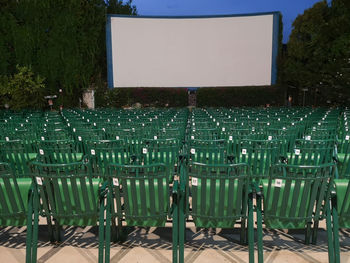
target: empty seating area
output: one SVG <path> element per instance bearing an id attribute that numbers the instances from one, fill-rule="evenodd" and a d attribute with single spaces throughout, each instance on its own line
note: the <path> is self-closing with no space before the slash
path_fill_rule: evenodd
<path id="1" fill-rule="evenodd" d="M 303 229 L 305 244 L 317 244 L 320 221 L 326 223 L 328 262 L 340 262 L 339 228 L 350 228 L 350 154 L 349 109 L 329 108 L 213 108 L 170 109 L 137 109 L 133 110 L 113 109 L 86 110 L 70 109 L 59 112 L 24 111 L 20 112 L 0 111 L 0 227 L 11 226 L 27 226 L 26 237 L 26 262 L 37 262 L 39 218 L 45 218 L 51 242 L 60 242 L 62 226 L 96 226 L 98 230 L 98 262 L 110 262 L 110 243 L 126 241 L 128 237 L 128 227 L 158 227 L 171 226 L 172 262 L 184 262 L 184 249 L 186 242 L 186 226 L 189 222 L 198 228 L 216 228 L 239 229 L 240 244 L 248 246 L 249 262 L 263 262 L 264 229 Z"/>

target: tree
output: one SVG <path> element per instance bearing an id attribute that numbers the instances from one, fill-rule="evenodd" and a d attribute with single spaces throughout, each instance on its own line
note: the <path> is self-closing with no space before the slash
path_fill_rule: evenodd
<path id="1" fill-rule="evenodd" d="M 3 77 L 0 83 L 0 94 L 2 98 L 2 103 L 8 104 L 10 108 L 15 110 L 28 108 L 37 109 L 44 107 L 45 103 L 43 92 L 45 87 L 44 82 L 44 78 L 40 77 L 39 75 L 35 76 L 30 67 L 23 67 L 17 66 L 17 73 L 9 77 Z"/>
<path id="2" fill-rule="evenodd" d="M 58 90 L 63 89 L 64 106 L 76 106 L 83 91 L 93 83 L 106 83 L 106 68 L 105 35 L 106 13 L 110 11 L 125 14 L 136 14 L 136 10 L 131 1 L 125 4 L 118 0 L 109 1 L 99 0 L 74 0 L 47 0 L 43 1 L 29 0 L 8 1 L 0 0 L 0 52 L 1 56 L 0 65 L 0 75 L 10 76 L 16 72 L 16 65 L 30 67 L 33 72 L 45 78 L 45 84 L 44 95 L 58 94 Z"/>
<path id="3" fill-rule="evenodd" d="M 350 36 L 349 38 L 350 28 L 349 18 L 350 16 L 347 1 L 341 0 L 334 0 L 330 6 L 326 1 L 322 1 L 315 4 L 312 8 L 305 10 L 304 14 L 298 16 L 293 24 L 293 30 L 288 43 L 288 53 L 284 70 L 286 83 L 300 88 L 309 88 L 309 97 L 312 97 L 311 103 L 315 103 L 316 95 L 324 101 L 330 100 L 335 101 L 341 99 L 345 90 L 349 90 L 349 79 L 348 72 L 349 64 Z"/>

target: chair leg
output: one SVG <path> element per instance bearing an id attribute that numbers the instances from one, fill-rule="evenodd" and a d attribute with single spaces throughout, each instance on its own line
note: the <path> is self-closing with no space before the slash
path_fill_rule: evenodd
<path id="1" fill-rule="evenodd" d="M 262 199 L 260 194 L 255 195 L 257 196 L 257 236 L 258 254 L 258 262 L 263 262 L 263 238 L 262 219 Z"/>
<path id="2" fill-rule="evenodd" d="M 104 224 L 105 224 L 104 219 L 104 213 L 105 209 L 104 204 L 104 200 L 102 197 L 100 201 L 99 214 L 99 244 L 98 261 L 99 263 L 103 263 L 104 255 L 104 245 L 105 247 L 104 233 L 105 229 Z"/>
<path id="3" fill-rule="evenodd" d="M 179 243 L 178 247 L 179 251 L 179 262 L 182 263 L 184 262 L 184 250 L 185 234 L 186 230 L 185 223 L 185 212 L 184 214 L 185 208 L 185 201 L 184 194 L 181 194 L 180 197 L 178 211 L 179 209 L 178 217 L 178 221 L 179 237 L 178 241 Z"/>
<path id="4" fill-rule="evenodd" d="M 310 244 L 311 232 L 312 232 L 311 229 L 311 222 L 309 223 L 307 223 L 305 234 L 305 244 L 308 245 Z"/>
<path id="5" fill-rule="evenodd" d="M 242 218 L 241 221 L 240 237 L 240 244 L 243 245 L 247 245 L 246 234 L 246 227 L 247 223 L 245 218 Z"/>
<path id="6" fill-rule="evenodd" d="M 33 200 L 34 222 L 33 226 L 32 247 L 32 261 L 33 263 L 36 262 L 37 258 L 37 250 L 38 236 L 39 218 L 39 201 L 38 194 L 36 193 L 34 193 Z"/>
<path id="7" fill-rule="evenodd" d="M 312 240 L 312 244 L 316 245 L 317 241 L 317 237 L 319 226 L 319 221 L 315 221 L 313 227 Z"/>
<path id="8" fill-rule="evenodd" d="M 249 258 L 249 262 L 252 263 L 254 262 L 254 228 L 253 209 L 253 205 L 252 194 L 249 194 L 248 203 L 248 242 Z M 259 247 L 258 248 L 259 250 Z"/>
<path id="9" fill-rule="evenodd" d="M 112 204 L 111 199 L 112 199 L 111 194 L 110 192 L 107 196 L 106 213 L 106 218 L 105 237 L 105 262 L 108 263 L 110 260 L 110 252 L 111 234 L 111 208 Z"/>
<path id="10" fill-rule="evenodd" d="M 34 214 L 33 207 L 33 193 L 31 193 L 29 197 L 28 206 L 27 222 L 26 249 L 26 263 L 31 263 L 32 259 L 33 240 L 33 212 Z"/>
<path id="11" fill-rule="evenodd" d="M 173 206 L 173 211 L 172 220 L 173 218 L 172 225 L 172 262 L 174 263 L 178 262 L 178 260 L 179 238 L 178 234 L 181 230 L 179 228 L 178 220 L 179 222 L 178 213 L 179 215 L 177 200 L 172 204 Z"/>
<path id="12" fill-rule="evenodd" d="M 326 226 L 328 245 L 328 254 L 329 262 L 335 262 L 334 251 L 334 242 L 332 222 L 331 215 L 330 202 L 327 203 L 326 212 Z"/>
<path id="13" fill-rule="evenodd" d="M 333 223 L 333 232 L 334 250 L 334 254 L 335 262 L 338 263 L 340 262 L 340 253 L 339 234 L 339 221 L 337 208 L 336 203 L 336 198 L 332 198 L 332 207 L 331 207 Z"/>

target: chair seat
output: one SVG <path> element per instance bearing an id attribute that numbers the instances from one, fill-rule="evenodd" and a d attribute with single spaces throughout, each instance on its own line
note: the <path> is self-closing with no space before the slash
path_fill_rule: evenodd
<path id="1" fill-rule="evenodd" d="M 14 211 L 9 211 L 11 215 L 1 215 L 5 212 L 2 208 L 0 211 L 0 226 L 23 226 L 27 224 L 27 220 L 28 200 L 28 196 L 32 183 L 32 179 L 30 178 L 17 178 L 17 182 L 20 194 L 20 198 L 22 198 L 24 207 L 24 212 L 19 209 L 14 214 Z M 6 188 L 7 193 L 8 191 L 12 191 L 14 193 L 16 192 L 14 183 L 11 180 L 11 190 L 7 189 Z M 9 196 L 5 194 L 5 204 L 9 204 Z M 21 201 L 17 195 L 17 199 L 15 201 L 18 207 L 20 207 L 20 203 Z M 0 204 L 4 201 L 4 200 L 1 200 Z"/>
<path id="2" fill-rule="evenodd" d="M 339 214 L 339 227 L 342 228 L 350 228 L 350 200 L 345 200 L 346 194 L 348 190 L 349 184 L 349 179 L 336 179 L 334 180 L 336 193 L 337 206 L 337 210 Z M 343 207 L 344 204 L 344 209 Z M 343 208 L 344 210 L 341 209 Z"/>
<path id="3" fill-rule="evenodd" d="M 284 190 L 285 185 L 283 181 L 281 186 L 278 186 L 277 187 L 273 179 L 270 192 L 274 192 L 279 188 L 281 189 L 279 193 L 276 197 L 276 200 L 278 200 L 277 205 L 274 209 L 276 213 L 275 215 L 271 215 L 272 209 L 272 204 L 265 205 L 265 199 L 264 202 L 264 209 L 265 213 L 264 218 L 264 223 L 267 228 L 276 229 L 303 229 L 306 227 L 307 221 L 303 219 L 294 219 L 290 217 L 288 219 L 288 213 L 291 206 L 291 202 L 293 201 L 292 194 L 295 187 L 294 183 L 291 184 L 290 191 L 290 195 L 287 207 L 284 214 L 281 214 L 282 208 L 282 202 L 285 191 Z M 269 179 L 262 179 L 261 182 L 264 197 L 268 196 L 267 195 L 268 187 L 269 183 Z M 302 195 L 300 194 L 298 200 L 298 204 L 295 210 L 299 212 Z M 300 186 L 299 193 L 303 193 L 304 187 L 303 182 Z M 275 216 L 282 217 L 286 217 L 286 219 L 280 218 L 272 218 Z"/>

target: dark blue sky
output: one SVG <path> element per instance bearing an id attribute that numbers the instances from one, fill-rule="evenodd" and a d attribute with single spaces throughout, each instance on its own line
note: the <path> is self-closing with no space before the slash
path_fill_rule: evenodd
<path id="1" fill-rule="evenodd" d="M 283 35 L 283 43 L 287 42 L 292 29 L 292 23 L 298 14 L 302 14 L 305 9 L 312 7 L 315 3 L 321 0 L 133 0 L 133 4 L 136 5 L 139 15 L 158 15 L 162 16 L 195 15 L 212 15 L 231 14 L 250 13 L 261 12 L 280 11 L 283 16 L 283 22 L 284 26 Z"/>

